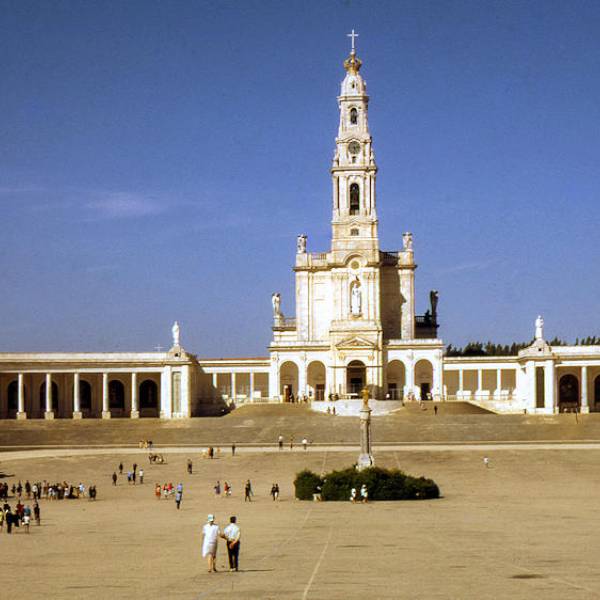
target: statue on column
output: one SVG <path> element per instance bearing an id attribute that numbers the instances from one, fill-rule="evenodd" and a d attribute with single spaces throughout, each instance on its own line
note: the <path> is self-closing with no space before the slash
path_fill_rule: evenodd
<path id="1" fill-rule="evenodd" d="M 276 292 L 272 294 L 272 300 L 273 314 L 274 318 L 282 317 L 281 316 L 280 304 L 281 302 L 281 294 Z"/>
<path id="2" fill-rule="evenodd" d="M 180 346 L 180 327 L 177 321 L 175 321 L 173 325 L 172 330 L 173 346 Z"/>
<path id="3" fill-rule="evenodd" d="M 403 246 L 405 251 L 413 252 L 413 235 L 411 232 L 407 232 L 403 234 Z"/>
<path id="4" fill-rule="evenodd" d="M 359 316 L 362 311 L 362 296 L 360 286 L 360 282 L 358 276 L 352 284 L 351 291 L 351 314 L 355 316 Z"/>
<path id="5" fill-rule="evenodd" d="M 307 237 L 305 234 L 302 234 L 297 236 L 297 254 L 302 254 L 306 253 L 306 249 Z"/>
<path id="6" fill-rule="evenodd" d="M 544 321 L 541 315 L 538 315 L 538 316 L 535 322 L 535 339 L 538 340 L 543 340 L 544 338 L 543 329 L 544 325 Z"/>

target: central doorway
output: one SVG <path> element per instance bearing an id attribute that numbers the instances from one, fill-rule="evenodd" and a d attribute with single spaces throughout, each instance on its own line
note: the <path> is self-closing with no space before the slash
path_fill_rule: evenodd
<path id="1" fill-rule="evenodd" d="M 577 377 L 572 374 L 566 374 L 561 377 L 559 381 L 559 412 L 569 412 L 578 410 L 580 406 L 579 382 Z"/>
<path id="2" fill-rule="evenodd" d="M 363 362 L 356 360 L 349 363 L 347 367 L 347 376 L 346 385 L 347 393 L 359 396 L 366 383 L 366 367 Z"/>

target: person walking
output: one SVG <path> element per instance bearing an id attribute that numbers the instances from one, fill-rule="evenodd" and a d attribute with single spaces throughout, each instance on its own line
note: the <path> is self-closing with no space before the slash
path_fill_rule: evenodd
<path id="1" fill-rule="evenodd" d="M 36 501 L 33 508 L 34 518 L 38 527 L 41 523 L 40 512 L 40 508 L 38 503 Z"/>
<path id="2" fill-rule="evenodd" d="M 161 498 L 161 485 L 158 483 L 156 483 L 155 486 L 155 496 L 157 500 L 160 500 Z"/>
<path id="3" fill-rule="evenodd" d="M 180 490 L 178 485 L 178 488 L 176 492 L 175 499 L 177 510 L 181 509 L 180 508 L 181 503 L 182 499 L 182 494 L 183 492 L 181 488 Z"/>
<path id="4" fill-rule="evenodd" d="M 112 477 L 112 482 L 113 486 L 116 486 L 117 484 L 117 473 L 115 472 L 113 472 Z"/>
<path id="5" fill-rule="evenodd" d="M 232 442 L 231 449 L 232 457 L 236 456 L 235 455 L 236 450 L 236 446 L 235 441 L 233 444 Z"/>
<path id="6" fill-rule="evenodd" d="M 192 475 L 193 471 L 193 465 L 192 460 L 188 458 L 187 461 L 187 473 L 190 475 Z"/>
<path id="7" fill-rule="evenodd" d="M 272 484 L 271 493 L 273 501 L 275 501 L 278 499 L 279 493 L 279 487 L 277 483 L 274 483 Z"/>
<path id="8" fill-rule="evenodd" d="M 226 481 L 225 480 L 223 489 L 224 491 L 224 496 L 227 497 L 231 496 L 231 488 L 230 484 Z"/>
<path id="9" fill-rule="evenodd" d="M 306 437 L 305 436 L 302 440 L 302 444 L 305 451 L 307 450 L 308 441 Z"/>
<path id="10" fill-rule="evenodd" d="M 215 485 L 214 488 L 215 497 L 217 497 L 217 498 L 221 497 L 221 487 L 220 480 L 218 480 Z"/>
<path id="11" fill-rule="evenodd" d="M 122 475 L 123 473 L 123 465 L 121 461 L 118 466 L 119 474 Z"/>
<path id="12" fill-rule="evenodd" d="M 363 484 L 360 490 L 361 500 L 364 504 L 368 502 L 368 492 L 366 484 Z"/>
<path id="13" fill-rule="evenodd" d="M 293 450 L 294 439 L 293 435 L 291 436 L 290 437 L 290 450 Z"/>
<path id="14" fill-rule="evenodd" d="M 237 524 L 237 520 L 236 516 L 231 516 L 229 525 L 224 530 L 222 536 L 226 541 L 230 571 L 239 571 L 239 559 L 240 541 L 241 533 L 240 528 Z"/>
<path id="15" fill-rule="evenodd" d="M 249 479 L 248 479 L 245 485 L 245 502 L 247 501 L 251 502 L 251 496 L 253 495 L 251 483 Z"/>
<path id="16" fill-rule="evenodd" d="M 207 522 L 203 527 L 203 535 L 202 556 L 208 560 L 208 572 L 216 572 L 216 559 L 218 539 L 220 535 L 220 531 L 218 525 L 215 524 L 214 519 L 214 515 L 209 514 L 207 518 Z"/>
<path id="17" fill-rule="evenodd" d="M 282 435 L 279 435 L 278 438 L 278 446 L 280 451 L 283 450 L 283 445 L 284 439 Z"/>
<path id="18" fill-rule="evenodd" d="M 353 487 L 351 490 L 350 497 L 350 501 L 353 503 L 357 502 L 356 501 L 357 490 Z"/>
<path id="19" fill-rule="evenodd" d="M 144 472 L 143 468 L 140 468 L 139 473 L 139 483 L 142 484 L 143 484 L 144 480 L 143 482 L 144 476 Z"/>

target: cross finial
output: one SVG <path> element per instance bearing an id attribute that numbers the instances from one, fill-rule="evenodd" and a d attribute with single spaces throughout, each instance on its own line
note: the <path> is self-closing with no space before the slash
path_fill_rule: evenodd
<path id="1" fill-rule="evenodd" d="M 354 53 L 355 50 L 355 38 L 360 36 L 358 35 L 360 34 L 355 33 L 354 28 L 351 33 L 347 34 L 348 35 L 346 36 L 351 38 L 351 48 Z"/>

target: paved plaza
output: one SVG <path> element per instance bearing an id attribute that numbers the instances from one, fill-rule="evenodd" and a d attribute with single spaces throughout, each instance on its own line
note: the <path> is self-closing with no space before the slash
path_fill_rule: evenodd
<path id="1" fill-rule="evenodd" d="M 340 447 L 266 451 L 244 448 L 234 457 L 224 448 L 215 460 L 202 459 L 196 450 L 167 451 L 166 465 L 150 465 L 142 451 L 89 450 L 55 458 L 53 450 L 38 450 L 28 459 L 26 451 L 0 454 L 0 471 L 10 475 L 8 481 L 56 480 L 98 485 L 98 500 L 41 501 L 42 526 L 0 535 L 3 560 L 2 597 L 75 599 L 178 598 L 197 600 L 212 598 L 276 599 L 419 598 L 477 599 L 506 598 L 580 599 L 600 597 L 600 579 L 595 562 L 600 550 L 600 518 L 594 508 L 600 489 L 597 473 L 600 448 L 572 445 L 557 446 L 426 447 L 376 451 L 377 465 L 402 468 L 411 474 L 432 476 L 439 484 L 444 497 L 434 501 L 365 504 L 300 502 L 293 499 L 293 475 L 306 466 L 318 472 L 349 466 L 356 458 L 356 452 Z M 225 546 L 219 547 L 217 574 L 209 574 L 200 555 L 201 529 L 208 513 L 215 513 L 218 524 L 225 525 L 230 515 L 237 515 L 242 530 L 241 573 L 227 573 Z M 123 475 L 113 488 L 109 478 L 121 460 L 127 470 L 135 460 L 145 471 L 144 485 L 129 486 Z M 184 482 L 183 506 L 177 511 L 173 500 L 155 500 L 154 483 Z M 217 480 L 233 484 L 231 498 L 216 498 L 212 488 Z M 243 502 L 243 483 L 250 477 L 255 493 L 252 504 Z M 272 483 L 278 482 L 282 493 L 277 503 L 268 494 Z M 186 474 L 186 458 L 193 458 L 194 474 Z M 489 469 L 482 464 L 485 455 L 490 457 Z"/>

